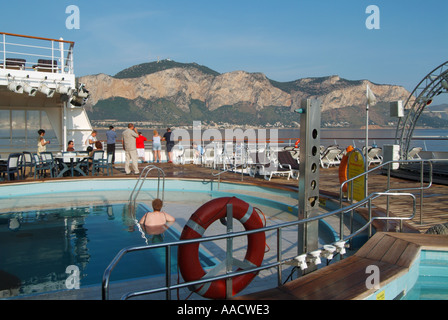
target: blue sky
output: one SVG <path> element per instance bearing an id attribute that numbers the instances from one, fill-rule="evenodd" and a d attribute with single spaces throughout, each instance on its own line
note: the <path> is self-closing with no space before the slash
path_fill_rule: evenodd
<path id="1" fill-rule="evenodd" d="M 101 73 L 112 75 L 132 65 L 167 58 L 180 62 L 195 62 L 209 67 L 221 73 L 239 70 L 264 73 L 271 79 L 278 81 L 290 81 L 306 77 L 337 75 L 350 80 L 368 79 L 376 83 L 401 85 L 410 91 L 434 68 L 448 60 L 448 0 L 279 0 L 275 1 L 257 0 L 222 1 L 184 0 L 147 1 L 141 0 L 116 1 L 92 0 L 43 0 L 37 1 L 23 0 L 2 3 L 2 18 L 0 22 L 0 31 L 12 33 L 70 40 L 75 42 L 75 69 L 77 76 Z M 66 29 L 66 21 L 69 16 L 65 11 L 68 5 L 76 5 L 80 11 L 80 29 Z M 370 15 L 365 12 L 369 4 L 379 7 L 380 29 L 369 30 L 365 25 Z"/>

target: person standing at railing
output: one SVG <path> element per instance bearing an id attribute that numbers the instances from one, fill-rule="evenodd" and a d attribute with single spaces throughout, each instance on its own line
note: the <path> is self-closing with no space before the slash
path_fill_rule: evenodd
<path id="1" fill-rule="evenodd" d="M 152 149 L 153 147 L 154 162 L 158 162 L 157 163 L 161 162 L 161 136 L 159 135 L 157 130 L 154 130 L 153 133 L 153 139 L 152 137 L 153 144 Z"/>
<path id="2" fill-rule="evenodd" d="M 145 156 L 145 147 L 144 142 L 148 140 L 147 139 L 141 132 L 138 132 L 139 136 L 136 140 L 136 145 L 137 149 L 138 157 L 141 158 L 143 163 L 147 162 L 146 161 Z"/>
<path id="3" fill-rule="evenodd" d="M 172 157 L 173 153 L 172 150 L 174 146 L 174 141 L 172 138 L 172 132 L 170 128 L 167 128 L 167 132 L 164 135 L 162 139 L 164 141 L 166 141 L 166 145 L 168 156 L 168 163 L 172 163 L 173 158 Z"/>
<path id="4" fill-rule="evenodd" d="M 123 139 L 123 148 L 125 151 L 125 171 L 128 176 L 131 172 L 130 167 L 130 163 L 132 160 L 132 167 L 135 174 L 139 174 L 138 163 L 138 157 L 136 145 L 136 140 L 139 136 L 137 130 L 132 123 L 129 123 L 127 129 L 122 133 Z"/>
<path id="5" fill-rule="evenodd" d="M 115 155 L 116 141 L 117 135 L 113 126 L 110 126 L 108 131 L 106 131 L 107 143 L 107 152 L 108 154 L 112 154 L 112 165 L 114 165 L 115 161 Z"/>

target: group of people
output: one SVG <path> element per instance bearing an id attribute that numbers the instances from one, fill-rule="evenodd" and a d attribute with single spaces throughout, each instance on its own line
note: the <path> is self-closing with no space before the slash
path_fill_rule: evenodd
<path id="1" fill-rule="evenodd" d="M 123 133 L 123 148 L 125 151 L 125 171 L 127 175 L 131 174 L 131 161 L 132 163 L 132 170 L 135 174 L 139 174 L 138 161 L 140 158 L 144 162 L 146 162 L 145 155 L 145 149 L 144 142 L 149 140 L 140 133 L 131 122 L 129 123 L 127 129 Z M 172 163 L 172 150 L 174 146 L 174 141 L 172 138 L 172 132 L 169 127 L 163 137 L 159 135 L 157 130 L 154 130 L 153 139 L 153 144 L 154 162 L 160 163 L 161 159 L 161 142 L 165 141 L 169 158 L 168 163 Z"/>
<path id="2" fill-rule="evenodd" d="M 132 164 L 132 170 L 135 174 L 139 174 L 138 163 L 139 159 L 146 163 L 145 150 L 144 142 L 148 140 L 142 133 L 138 131 L 132 123 L 129 123 L 127 129 L 123 131 L 122 136 L 123 149 L 125 150 L 125 171 L 127 175 L 131 174 L 131 162 Z M 173 163 L 173 154 L 172 150 L 174 146 L 174 142 L 171 129 L 168 127 L 166 133 L 162 136 L 160 136 L 157 130 L 154 130 L 152 139 L 153 147 L 154 162 L 161 162 L 161 148 L 162 141 L 166 141 L 166 147 L 168 154 L 168 163 Z M 115 164 L 115 154 L 117 137 L 118 137 L 114 127 L 112 125 L 106 133 L 107 153 L 112 153 L 112 164 Z M 87 152 L 93 153 L 96 150 L 103 150 L 103 143 L 97 139 L 97 131 L 94 129 L 85 142 Z M 45 130 L 41 129 L 38 132 L 39 136 L 38 138 L 37 153 L 39 154 L 46 151 L 46 146 L 51 142 L 45 140 Z M 68 151 L 75 151 L 73 140 L 70 140 L 66 149 Z"/>

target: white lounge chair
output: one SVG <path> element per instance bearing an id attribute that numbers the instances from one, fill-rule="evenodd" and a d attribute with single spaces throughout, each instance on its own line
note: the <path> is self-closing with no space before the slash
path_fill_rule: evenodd
<path id="1" fill-rule="evenodd" d="M 173 158 L 174 162 L 179 164 L 183 164 L 183 162 L 184 148 L 181 146 L 175 146 L 173 149 Z"/>
<path id="2" fill-rule="evenodd" d="M 263 151 L 262 153 L 251 153 L 250 156 L 252 158 L 252 162 L 249 166 L 249 171 L 251 176 L 255 176 L 256 174 L 263 175 L 266 180 L 271 180 L 273 175 L 286 176 L 288 181 L 292 175 L 292 170 L 290 166 L 281 164 L 279 161 L 279 157 L 271 155 L 271 157 L 267 157 Z M 285 153 L 290 151 L 281 151 Z"/>
<path id="3" fill-rule="evenodd" d="M 291 177 L 298 180 L 300 171 L 299 170 L 299 164 L 298 159 L 295 159 L 292 153 L 295 151 L 282 151 L 284 152 L 279 152 L 277 156 L 278 160 L 282 167 L 286 167 L 290 169 L 291 171 Z"/>
<path id="4" fill-rule="evenodd" d="M 320 158 L 320 163 L 322 168 L 328 168 L 331 166 L 335 166 L 339 165 L 341 161 L 340 158 L 341 153 L 342 155 L 342 150 L 337 147 L 328 147 L 323 153 Z"/>
<path id="5" fill-rule="evenodd" d="M 185 164 L 189 164 L 194 163 L 195 159 L 195 150 L 190 148 L 186 149 L 185 150 L 182 159 L 182 163 Z"/>
<path id="6" fill-rule="evenodd" d="M 411 149 L 408 153 L 408 159 L 410 160 L 417 159 L 421 159 L 420 155 L 419 157 L 419 152 L 423 149 L 420 147 L 415 147 Z"/>
<path id="7" fill-rule="evenodd" d="M 206 148 L 204 153 L 202 156 L 202 163 L 206 165 L 205 166 L 209 167 L 213 167 L 214 166 L 215 158 L 215 151 L 213 147 L 208 147 L 210 148 Z"/>
<path id="8" fill-rule="evenodd" d="M 382 149 L 377 147 L 373 147 L 368 151 L 367 158 L 368 164 L 369 166 L 372 164 L 382 164 L 383 160 L 382 153 Z"/>

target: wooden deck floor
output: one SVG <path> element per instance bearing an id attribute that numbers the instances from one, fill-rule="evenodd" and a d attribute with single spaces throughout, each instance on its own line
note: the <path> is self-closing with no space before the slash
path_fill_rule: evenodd
<path id="1" fill-rule="evenodd" d="M 381 282 L 380 287 L 384 286 L 407 272 L 422 249 L 448 251 L 448 235 L 432 235 L 393 233 L 376 233 L 355 255 L 338 262 L 276 288 L 235 298 L 237 300 L 353 300 L 364 299 L 375 293 L 377 289 L 366 289 L 366 267 L 374 265 L 379 268 Z"/>

